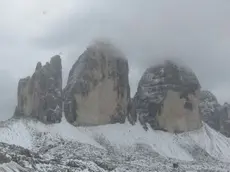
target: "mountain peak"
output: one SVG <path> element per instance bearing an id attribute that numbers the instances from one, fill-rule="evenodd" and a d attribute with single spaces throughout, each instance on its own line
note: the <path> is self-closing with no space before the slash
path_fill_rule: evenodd
<path id="1" fill-rule="evenodd" d="M 35 72 L 33 73 L 32 77 L 27 77 L 19 80 L 18 89 L 18 95 L 17 97 L 18 101 L 14 116 L 17 117 L 30 117 L 35 118 L 45 123 L 53 123 L 60 122 L 61 118 L 62 108 L 62 99 L 61 95 L 62 89 L 62 76 L 61 61 L 60 56 L 55 56 L 51 58 L 50 64 L 48 61 L 44 66 L 39 62 L 37 63 Z"/>
<path id="2" fill-rule="evenodd" d="M 133 100 L 132 107 L 132 112 L 130 117 L 131 121 L 136 121 L 138 118 L 146 130 L 148 128 L 146 124 L 150 124 L 153 129 L 158 129 L 173 132 L 180 132 L 189 131 L 193 130 L 198 129 L 202 126 L 198 107 L 199 103 L 200 84 L 196 76 L 192 71 L 183 66 L 176 64 L 173 61 L 167 60 L 163 63 L 159 64 L 146 69 L 138 85 L 138 89 L 136 94 Z"/>
<path id="3" fill-rule="evenodd" d="M 87 47 L 87 51 L 92 51 L 96 53 L 96 52 L 98 53 L 102 53 L 109 58 L 115 57 L 113 58 L 119 58 L 126 59 L 125 55 L 113 44 L 108 40 L 104 39 L 98 39 L 91 42 L 91 44 Z"/>
<path id="4" fill-rule="evenodd" d="M 97 41 L 92 44 L 83 52 L 75 63 L 70 71 L 67 85 L 64 90 L 64 95 L 65 103 L 64 107 L 67 120 L 75 125 L 99 125 L 111 123 L 118 123 L 116 122 L 124 123 L 126 117 L 128 112 L 127 110 L 130 97 L 130 92 L 128 75 L 129 71 L 128 62 L 120 51 L 116 49 L 113 45 L 107 42 Z"/>

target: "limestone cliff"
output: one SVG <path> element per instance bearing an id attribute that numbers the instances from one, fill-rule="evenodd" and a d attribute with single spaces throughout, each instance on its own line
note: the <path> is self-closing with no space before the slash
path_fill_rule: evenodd
<path id="1" fill-rule="evenodd" d="M 165 61 L 164 63 L 159 65 L 148 68 L 144 73 L 139 83 L 137 91 L 130 107 L 131 111 L 129 119 L 134 124 L 138 119 L 146 130 L 148 128 L 148 124 L 154 129 L 158 129 L 167 131 L 172 132 L 181 132 L 193 130 L 200 128 L 202 125 L 201 119 L 199 111 L 199 103 L 200 85 L 198 80 L 194 73 L 189 69 L 185 67 L 178 65 L 171 61 Z"/>
<path id="2" fill-rule="evenodd" d="M 21 116 L 28 117 L 32 117 L 37 119 L 45 123 L 55 123 L 61 121 L 62 107 L 62 70 L 61 59 L 58 55 L 51 58 L 50 63 L 47 62 L 44 66 L 39 62 L 38 62 L 34 73 L 31 77 L 27 77 L 19 80 L 18 87 L 18 92 L 17 99 L 18 101 L 14 116 L 17 117 Z"/>
<path id="3" fill-rule="evenodd" d="M 230 137 L 230 104 L 226 103 L 222 106 L 221 110 L 220 125 L 220 132 L 225 135 L 225 136 Z"/>
<path id="4" fill-rule="evenodd" d="M 221 106 L 218 102 L 217 99 L 214 94 L 213 94 L 209 91 L 203 91 L 202 89 L 200 96 L 200 105 L 199 105 L 201 116 L 202 114 L 202 120 L 206 123 L 211 127 L 218 131 L 220 130 L 220 114 L 222 110 Z"/>
<path id="5" fill-rule="evenodd" d="M 218 100 L 217 99 L 210 91 L 204 90 L 205 91 L 201 91 L 200 102 L 200 106 L 199 104 L 201 115 L 202 113 L 202 120 L 206 123 L 211 127 L 225 135 L 225 136 L 230 137 L 230 106 L 227 102 L 223 105 L 219 104 Z"/>
<path id="6" fill-rule="evenodd" d="M 130 97 L 130 92 L 128 74 L 129 70 L 127 61 L 122 53 L 109 43 L 97 41 L 87 48 L 72 67 L 70 71 L 66 88 L 64 90 L 64 110 L 67 120 L 74 125 L 98 125 L 118 122 L 123 123 L 127 114 L 128 105 Z"/>

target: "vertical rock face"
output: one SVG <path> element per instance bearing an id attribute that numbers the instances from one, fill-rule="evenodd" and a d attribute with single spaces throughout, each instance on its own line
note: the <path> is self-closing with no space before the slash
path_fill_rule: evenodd
<path id="1" fill-rule="evenodd" d="M 230 137 L 230 104 L 226 103 L 222 106 L 221 110 L 220 119 L 220 132 L 225 135 L 225 136 Z"/>
<path id="2" fill-rule="evenodd" d="M 200 105 L 199 105 L 201 116 L 202 114 L 202 120 L 206 123 L 211 127 L 218 131 L 220 130 L 220 118 L 222 111 L 221 105 L 218 102 L 216 97 L 209 91 L 201 91 L 200 98 Z"/>
<path id="3" fill-rule="evenodd" d="M 202 115 L 202 120 L 206 123 L 211 127 L 225 135 L 225 136 L 230 137 L 230 105 L 227 103 L 223 104 L 225 105 L 220 105 L 218 102 L 218 101 L 214 95 L 209 91 L 204 90 L 206 91 L 201 91 L 200 103 L 199 108 L 200 106 L 200 111 Z"/>
<path id="4" fill-rule="evenodd" d="M 98 41 L 88 47 L 85 51 L 79 58 L 73 66 L 70 72 L 66 88 L 64 90 L 64 100 L 65 98 L 64 106 L 65 116 L 69 122 L 75 125 L 98 125 L 112 123 L 123 123 L 128 112 L 128 105 L 130 98 L 130 91 L 128 75 L 129 70 L 128 65 L 128 61 L 124 58 L 123 54 L 119 51 L 112 45 L 108 43 Z"/>
<path id="5" fill-rule="evenodd" d="M 18 89 L 18 93 L 17 97 L 18 101 L 14 116 L 30 116 L 35 118 L 45 123 L 56 123 L 61 121 L 62 107 L 62 70 L 61 59 L 58 55 L 51 58 L 50 63 L 47 62 L 44 66 L 39 62 L 36 67 L 34 74 L 30 77 L 25 78 L 19 80 Z"/>
<path id="6" fill-rule="evenodd" d="M 164 63 L 157 66 L 151 67 L 146 70 L 141 79 L 139 83 L 137 92 L 135 96 L 132 101 L 131 110 L 129 120 L 134 124 L 138 119 L 146 130 L 148 127 L 147 123 L 154 129 L 158 129 L 167 131 L 172 132 L 181 132 L 188 131 L 200 128 L 202 125 L 201 119 L 199 111 L 199 103 L 200 85 L 198 80 L 194 73 L 189 69 L 182 66 L 176 64 L 171 61 L 165 61 Z"/>

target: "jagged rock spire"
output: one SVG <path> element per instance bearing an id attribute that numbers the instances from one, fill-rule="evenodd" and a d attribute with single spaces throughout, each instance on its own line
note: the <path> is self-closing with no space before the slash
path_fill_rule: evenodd
<path id="1" fill-rule="evenodd" d="M 36 66 L 35 71 L 31 77 L 27 77 L 19 80 L 18 89 L 18 98 L 17 96 L 18 101 L 14 116 L 17 117 L 19 116 L 36 118 L 45 123 L 55 123 L 61 121 L 62 109 L 62 71 L 61 60 L 60 56 L 55 56 L 51 58 L 50 63 L 47 62 L 46 65 L 42 66 L 41 62 L 38 62 Z"/>
<path id="2" fill-rule="evenodd" d="M 128 103 L 130 98 L 130 92 L 128 74 L 129 70 L 128 65 L 128 61 L 124 57 L 124 55 L 111 44 L 106 42 L 96 41 L 88 47 L 78 59 L 70 71 L 67 85 L 64 90 L 64 95 L 65 103 L 64 107 L 65 115 L 68 121 L 76 125 L 96 125 L 120 122 L 123 123 L 127 114 Z"/>

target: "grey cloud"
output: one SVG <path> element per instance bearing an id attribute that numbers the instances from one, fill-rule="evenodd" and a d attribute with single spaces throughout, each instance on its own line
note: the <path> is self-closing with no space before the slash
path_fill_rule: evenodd
<path id="1" fill-rule="evenodd" d="M 196 0 L 192 1 L 174 0 L 176 1 L 156 1 L 148 0 L 144 1 L 138 0 L 128 0 L 124 2 L 120 0 L 115 2 L 107 1 L 100 1 L 104 6 L 92 9 L 92 11 L 83 16 L 79 17 L 75 14 L 65 17 L 50 28 L 44 38 L 35 41 L 42 47 L 50 49 L 54 48 L 56 49 L 65 47 L 67 51 L 72 51 L 75 56 L 68 56 L 71 61 L 76 60 L 78 55 L 80 54 L 91 40 L 100 37 L 106 37 L 111 39 L 117 46 L 123 50 L 129 59 L 132 73 L 130 78 L 134 91 L 141 74 L 145 68 L 156 63 L 163 58 L 178 58 L 183 61 L 195 71 L 199 78 L 204 89 L 217 90 L 221 84 L 225 85 L 230 99 L 230 95 L 227 89 L 230 86 L 229 71 L 230 53 L 229 49 L 230 43 L 230 37 L 229 33 L 230 25 L 229 21 L 230 15 L 230 1 L 224 1 L 205 0 L 201 1 Z"/>
<path id="2" fill-rule="evenodd" d="M 44 63 L 52 56 L 61 52 L 63 57 L 63 62 L 64 80 L 66 80 L 69 70 L 74 62 L 92 40 L 97 38 L 104 37 L 109 38 L 119 48 L 124 52 L 129 60 L 130 66 L 130 81 L 132 88 L 132 93 L 134 94 L 139 80 L 143 72 L 148 66 L 153 65 L 166 58 L 173 58 L 183 62 L 195 71 L 204 89 L 208 89 L 214 92 L 221 102 L 230 101 L 230 95 L 229 91 L 230 85 L 230 72 L 229 68 L 230 60 L 230 37 L 229 33 L 230 27 L 230 1 L 204 0 L 194 0 L 190 1 L 180 0 L 115 0 L 84 0 L 85 6 L 82 10 L 74 0 L 65 2 L 70 4 L 65 7 L 70 6 L 71 11 L 67 12 L 61 12 L 61 16 L 48 16 L 56 10 L 52 3 L 46 6 L 41 3 L 35 13 L 31 11 L 20 16 L 21 12 L 30 9 L 21 5 L 19 10 L 15 14 L 10 12 L 8 18 L 0 17 L 0 23 L 2 27 L 0 29 L 0 59 L 2 62 L 0 74 L 0 120 L 7 117 L 12 116 L 16 102 L 16 92 L 18 79 L 32 74 L 38 60 Z M 9 9 L 15 12 L 17 7 L 12 8 L 13 4 L 5 0 L 6 6 L 2 5 L 0 12 L 2 17 Z M 46 14 L 42 16 L 42 10 L 46 9 Z M 48 20 L 45 20 L 47 15 Z"/>
<path id="3" fill-rule="evenodd" d="M 229 21 L 230 15 L 230 1 L 202 0 L 195 0 L 191 1 L 177 0 L 172 1 L 168 0 L 128 0 L 124 1 L 120 0 L 116 1 L 99 0 L 82 14 L 77 11 L 71 15 L 62 16 L 54 25 L 50 26 L 43 36 L 32 40 L 34 45 L 38 46 L 40 49 L 50 51 L 63 51 L 65 55 L 64 61 L 65 77 L 71 65 L 78 57 L 91 40 L 102 37 L 110 38 L 119 48 L 121 48 L 129 59 L 131 71 L 130 76 L 130 81 L 132 85 L 132 92 L 134 92 L 138 81 L 142 73 L 148 65 L 153 65 L 165 58 L 177 58 L 183 61 L 195 71 L 199 78 L 204 89 L 214 90 L 220 99 L 224 95 L 219 92 L 225 90 L 229 96 L 224 98 L 225 101 L 230 99 L 230 95 L 228 89 L 230 86 L 229 73 L 230 52 L 229 48 L 230 44 L 230 34 L 229 36 L 230 25 Z M 86 1 L 89 3 L 94 1 Z"/>
<path id="4" fill-rule="evenodd" d="M 0 83 L 1 81 L 0 88 L 1 95 L 0 98 L 0 122 L 1 120 L 5 120 L 7 119 L 13 115 L 16 104 L 16 90 L 15 85 L 17 85 L 17 83 L 15 79 L 9 72 L 1 70 L 0 73 Z"/>
<path id="5" fill-rule="evenodd" d="M 54 50 L 48 51 L 49 50 L 44 51 L 41 49 L 28 44 L 25 40 L 25 38 L 20 36 L 20 34 L 16 35 L 15 33 L 11 35 L 10 32 L 0 30 L 0 59 L 1 61 L 0 72 L 0 121 L 5 120 L 12 116 L 14 112 L 16 106 L 17 96 L 17 88 L 18 80 L 32 74 L 38 61 L 46 62 L 49 58 L 55 54 Z"/>
<path id="6" fill-rule="evenodd" d="M 53 21 L 57 20 L 60 14 L 64 13 L 68 6 L 69 5 L 65 6 L 65 2 L 70 3 L 72 0 L 67 0 L 64 2 L 61 0 L 49 0 L 49 2 L 45 0 L 33 1 L 22 0 L 18 3 L 13 1 L 1 0 L 0 11 L 0 56 L 1 63 L 0 68 L 0 121 L 8 118 L 12 116 L 16 105 L 17 91 L 17 84 L 19 79 L 27 76 L 32 74 L 35 68 L 37 62 L 40 61 L 44 64 L 47 61 L 49 61 L 50 57 L 60 52 L 53 49 L 49 49 L 51 50 L 41 48 L 32 44 L 32 40 L 37 37 L 43 34 L 43 29 L 45 30 L 46 26 L 51 25 Z M 51 4 L 59 4 L 58 9 L 55 7 L 53 11 L 49 15 L 48 19 L 43 16 L 42 11 L 45 9 L 54 6 Z M 75 2 L 74 0 L 71 2 Z"/>

